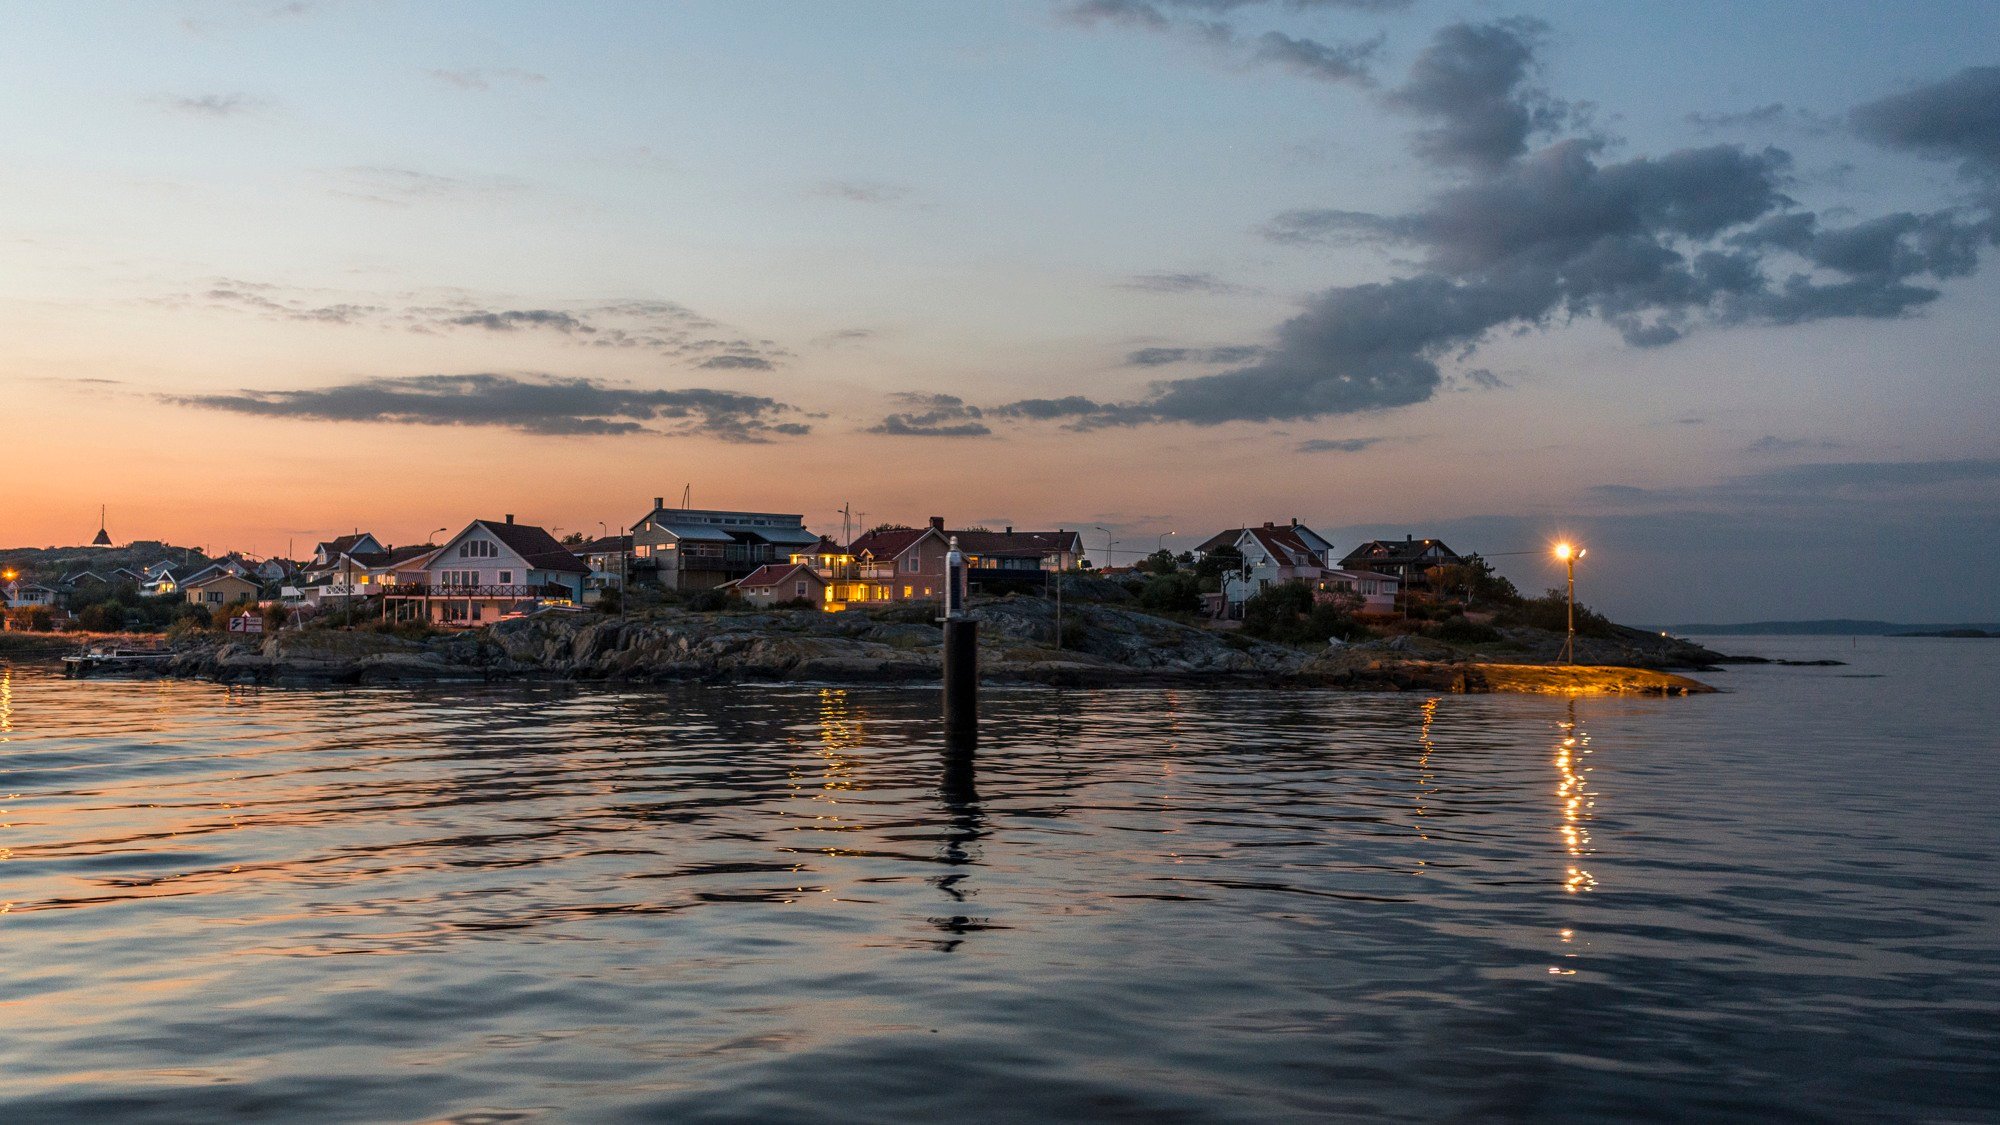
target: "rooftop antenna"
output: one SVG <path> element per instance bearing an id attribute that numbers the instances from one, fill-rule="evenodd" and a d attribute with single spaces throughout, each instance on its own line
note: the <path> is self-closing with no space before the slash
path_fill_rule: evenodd
<path id="1" fill-rule="evenodd" d="M 842 544 L 843 548 L 852 541 L 853 514 L 851 505 L 851 501 L 847 501 L 839 511 L 843 516 L 843 531 Z"/>
<path id="2" fill-rule="evenodd" d="M 684 485 L 684 490 L 682 500 L 682 507 L 684 510 L 691 509 L 691 483 Z"/>

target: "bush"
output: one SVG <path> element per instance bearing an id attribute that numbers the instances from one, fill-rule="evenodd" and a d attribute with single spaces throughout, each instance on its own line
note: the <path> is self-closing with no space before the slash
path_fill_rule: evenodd
<path id="1" fill-rule="evenodd" d="M 1550 589 L 1543 596 L 1503 608 L 1495 616 L 1495 624 L 1504 627 L 1526 627 L 1561 633 L 1567 630 L 1567 595 L 1563 589 Z M 1615 637 L 1615 629 L 1609 619 L 1580 603 L 1575 606 L 1576 631 L 1580 636 Z"/>
<path id="2" fill-rule="evenodd" d="M 624 600 L 620 590 L 613 588 L 606 588 L 601 591 L 595 604 L 595 608 L 600 612 L 608 614 L 617 614 L 622 612 Z"/>
<path id="3" fill-rule="evenodd" d="M 728 607 L 731 599 L 727 592 L 717 587 L 695 591 L 686 595 L 682 602 L 683 607 L 689 610 L 699 612 L 716 612 Z"/>
<path id="4" fill-rule="evenodd" d="M 1293 644 L 1322 644 L 1331 639 L 1356 640 L 1370 637 L 1368 629 L 1352 616 L 1347 606 L 1334 602 L 1316 603 L 1311 590 L 1305 583 L 1295 581 L 1281 584 L 1252 597 L 1245 604 L 1243 632 L 1254 637 Z"/>
<path id="5" fill-rule="evenodd" d="M 1201 582 L 1197 576 L 1189 572 L 1173 571 L 1154 575 L 1145 581 L 1138 594 L 1138 602 L 1142 608 L 1165 612 L 1198 612 L 1201 607 Z"/>
<path id="6" fill-rule="evenodd" d="M 1441 641 L 1460 644 L 1474 644 L 1494 642 L 1502 639 L 1501 634 L 1491 626 L 1471 621 L 1461 614 L 1451 616 L 1425 630 L 1425 635 Z"/>

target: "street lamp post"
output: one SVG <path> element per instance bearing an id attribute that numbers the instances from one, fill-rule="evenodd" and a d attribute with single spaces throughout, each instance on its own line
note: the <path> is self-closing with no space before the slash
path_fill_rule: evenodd
<path id="1" fill-rule="evenodd" d="M 1562 652 L 1562 661 L 1574 664 L 1575 618 L 1575 562 L 1586 554 L 1586 550 L 1565 542 L 1557 545 L 1555 549 L 1556 557 L 1565 563 L 1567 575 L 1567 624 L 1566 637 Z"/>
<path id="2" fill-rule="evenodd" d="M 1100 525 L 1093 525 L 1094 529 L 1104 533 L 1107 538 L 1107 544 L 1104 564 L 1100 569 L 1110 567 L 1113 563 L 1113 554 L 1116 540 L 1112 536 L 1108 529 Z"/>

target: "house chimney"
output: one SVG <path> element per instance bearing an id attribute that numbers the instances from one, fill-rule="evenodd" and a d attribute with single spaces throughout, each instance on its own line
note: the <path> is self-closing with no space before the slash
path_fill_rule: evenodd
<path id="1" fill-rule="evenodd" d="M 1010 524 L 1005 527 L 1005 534 L 1010 535 L 1013 533 L 1013 528 Z"/>
<path id="2" fill-rule="evenodd" d="M 1300 525 L 1300 521 L 1298 517 L 1291 517 L 1290 522 L 1292 527 L 1296 528 Z"/>
<path id="3" fill-rule="evenodd" d="M 655 511 L 664 507 L 664 497 L 656 496 L 655 499 Z"/>
<path id="4" fill-rule="evenodd" d="M 929 526 L 933 529 L 944 531 L 944 520 L 942 516 L 931 516 L 929 519 Z"/>
<path id="5" fill-rule="evenodd" d="M 1406 534 L 1406 543 L 1413 542 L 1413 535 Z"/>
<path id="6" fill-rule="evenodd" d="M 1269 529 L 1274 528 L 1274 523 L 1271 521 L 1265 521 L 1263 525 L 1264 528 Z"/>
<path id="7" fill-rule="evenodd" d="M 504 522 L 509 525 L 515 524 L 515 516 L 511 513 L 507 513 L 504 518 Z"/>

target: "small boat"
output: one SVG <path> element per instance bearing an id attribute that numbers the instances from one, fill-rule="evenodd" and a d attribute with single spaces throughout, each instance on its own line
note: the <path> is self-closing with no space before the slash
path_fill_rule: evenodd
<path id="1" fill-rule="evenodd" d="M 163 669 L 173 654 L 165 649 L 122 646 L 94 646 L 84 653 L 62 657 L 66 676 L 81 677 L 103 672 L 124 672 L 158 670 Z"/>

